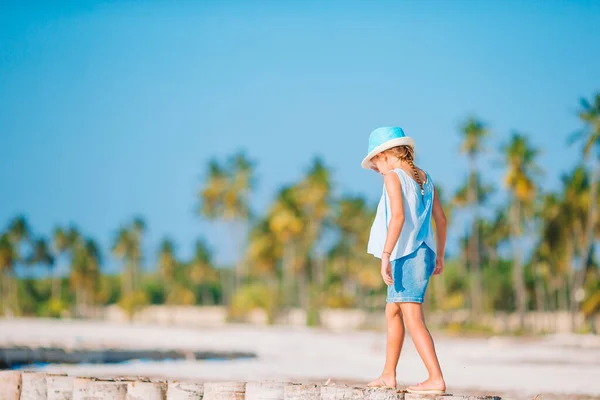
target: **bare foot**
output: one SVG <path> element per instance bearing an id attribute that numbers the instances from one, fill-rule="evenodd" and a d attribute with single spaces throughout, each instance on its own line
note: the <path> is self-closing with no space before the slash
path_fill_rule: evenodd
<path id="1" fill-rule="evenodd" d="M 396 379 L 395 375 L 388 375 L 382 374 L 380 377 L 370 382 L 365 386 L 370 387 L 387 387 L 396 388 Z"/>
<path id="2" fill-rule="evenodd" d="M 408 392 L 426 392 L 430 391 L 443 393 L 447 389 L 443 378 L 433 379 L 430 378 L 425 381 L 413 386 L 408 387 Z"/>

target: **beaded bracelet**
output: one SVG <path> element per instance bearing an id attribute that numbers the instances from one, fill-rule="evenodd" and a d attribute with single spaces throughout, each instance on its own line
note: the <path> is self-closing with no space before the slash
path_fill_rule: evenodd
<path id="1" fill-rule="evenodd" d="M 383 253 L 387 253 L 391 255 L 391 252 L 383 251 Z"/>

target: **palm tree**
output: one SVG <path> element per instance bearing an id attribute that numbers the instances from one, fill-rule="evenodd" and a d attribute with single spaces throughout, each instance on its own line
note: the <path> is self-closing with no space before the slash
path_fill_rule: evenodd
<path id="1" fill-rule="evenodd" d="M 235 234 L 237 224 L 242 223 L 247 228 L 251 215 L 249 207 L 249 196 L 255 185 L 255 179 L 254 175 L 255 165 L 242 151 L 228 158 L 225 169 L 214 159 L 210 161 L 206 180 L 199 195 L 199 214 L 210 220 L 222 220 L 230 226 L 232 238 L 239 236 Z M 245 274 L 242 263 L 243 259 L 237 262 L 234 273 L 234 287 L 239 287 Z"/>
<path id="2" fill-rule="evenodd" d="M 121 298 L 125 297 L 133 292 L 133 284 L 130 261 L 131 255 L 131 237 L 130 233 L 126 227 L 121 227 L 118 232 L 115 240 L 113 244 L 112 251 L 115 257 L 125 263 L 122 273 L 121 286 Z"/>
<path id="3" fill-rule="evenodd" d="M 133 221 L 130 226 L 123 227 L 119 230 L 112 247 L 113 254 L 119 259 L 123 261 L 125 265 L 123 272 L 122 296 L 127 296 L 132 294 L 138 287 L 141 273 L 142 251 L 142 240 L 146 225 L 142 218 L 136 217 Z"/>
<path id="4" fill-rule="evenodd" d="M 467 261 L 470 267 L 470 303 L 471 311 L 474 316 L 478 315 L 482 312 L 483 302 L 483 298 L 481 274 L 481 253 L 482 247 L 481 238 L 481 221 L 477 218 L 477 224 L 472 224 L 470 232 L 465 232 L 465 237 L 466 241 L 461 252 L 461 258 Z M 472 208 L 471 198 L 474 190 L 478 206 L 485 204 L 494 192 L 495 187 L 482 183 L 479 171 L 475 171 L 456 192 L 450 203 L 453 208 Z M 463 277 L 467 275 L 464 263 L 460 263 L 460 272 Z M 476 264 L 468 261 L 476 258 Z"/>
<path id="5" fill-rule="evenodd" d="M 204 240 L 199 239 L 195 241 L 193 258 L 189 263 L 187 269 L 187 279 L 197 287 L 195 288 L 201 287 L 201 301 L 203 305 L 210 305 L 212 302 L 210 292 L 210 285 L 214 284 L 218 282 L 218 274 L 213 265 L 211 252 L 208 246 Z"/>
<path id="6" fill-rule="evenodd" d="M 497 271 L 501 267 L 502 259 L 499 253 L 499 247 L 510 238 L 510 225 L 505 209 L 497 209 L 494 214 L 492 220 L 482 220 L 480 228 L 481 232 L 482 252 L 484 263 L 487 267 L 488 277 L 491 272 Z M 497 303 L 495 298 L 491 295 L 489 290 L 485 290 L 483 297 L 483 304 L 488 305 L 493 310 Z M 497 283 L 486 281 L 486 287 L 491 283 Z M 498 276 L 491 274 L 492 277 Z"/>
<path id="7" fill-rule="evenodd" d="M 208 167 L 208 174 L 207 179 L 199 195 L 200 205 L 198 209 L 199 214 L 210 220 L 221 218 L 224 212 L 223 209 L 223 199 L 228 186 L 228 178 L 226 172 L 215 159 L 210 159 Z"/>
<path id="8" fill-rule="evenodd" d="M 178 262 L 175 255 L 174 245 L 171 239 L 165 239 L 161 242 L 158 257 L 158 268 L 159 272 L 168 291 L 172 290 L 173 283 L 175 279 L 176 270 Z"/>
<path id="9" fill-rule="evenodd" d="M 26 219 L 23 215 L 19 215 L 12 220 L 9 225 L 8 230 L 9 239 L 14 243 L 19 245 L 23 242 L 29 240 L 31 236 L 31 231 L 28 223 Z"/>
<path id="10" fill-rule="evenodd" d="M 600 93 L 597 93 L 592 103 L 588 102 L 586 99 L 581 99 L 581 109 L 579 113 L 580 118 L 586 127 L 574 137 L 573 141 L 580 140 L 584 141 L 583 153 L 584 159 L 587 163 L 592 163 L 590 177 L 591 183 L 590 194 L 584 240 L 581 253 L 579 254 L 580 264 L 574 277 L 571 293 L 571 312 L 574 319 L 580 307 L 581 302 L 584 298 L 583 291 L 588 264 L 593 247 L 595 230 L 597 225 L 597 217 L 598 181 L 600 174 Z"/>
<path id="11" fill-rule="evenodd" d="M 441 308 L 441 305 L 445 303 L 445 300 L 447 293 L 445 274 L 433 278 L 432 287 L 435 300 L 435 304 L 437 308 Z M 453 207 L 453 203 L 447 200 L 445 194 L 444 188 L 440 185 L 436 183 L 436 192 L 448 221 L 450 221 L 452 216 Z M 432 224 L 435 225 L 433 221 L 432 220 Z"/>
<path id="12" fill-rule="evenodd" d="M 461 127 L 461 133 L 463 140 L 461 151 L 467 155 L 469 164 L 468 204 L 472 211 L 472 226 L 469 244 L 469 262 L 473 276 L 472 293 L 472 309 L 476 316 L 482 313 L 481 302 L 482 290 L 480 266 L 479 239 L 479 212 L 480 200 L 477 193 L 478 181 L 477 158 L 480 153 L 484 150 L 483 143 L 484 139 L 489 135 L 489 131 L 485 124 L 471 116 Z"/>
<path id="13" fill-rule="evenodd" d="M 179 273 L 182 272 L 179 262 L 175 253 L 175 246 L 172 240 L 166 238 L 161 241 L 158 256 L 158 271 L 163 281 L 166 292 L 166 304 L 183 305 L 191 305 L 196 303 L 195 293 L 188 288 L 189 284 L 188 280 Z"/>
<path id="14" fill-rule="evenodd" d="M 571 174 L 562 177 L 563 185 L 563 198 L 561 206 L 561 212 L 563 219 L 563 225 L 567 229 L 568 235 L 566 242 L 565 257 L 568 273 L 567 272 L 564 288 L 564 300 L 563 309 L 572 311 L 575 302 L 574 290 L 579 269 L 575 266 L 573 261 L 578 257 L 581 258 L 585 254 L 589 254 L 586 250 L 586 226 L 589 220 L 591 188 L 590 176 L 583 165 L 576 167 Z M 576 312 L 572 312 L 573 322 L 574 326 Z"/>
<path id="15" fill-rule="evenodd" d="M 21 247 L 24 245 L 30 244 L 31 240 L 31 230 L 27 221 L 24 216 L 21 215 L 14 218 L 10 223 L 7 230 L 9 240 L 13 243 L 16 252 L 18 257 L 17 260 L 22 263 L 26 262 L 25 250 Z"/>
<path id="16" fill-rule="evenodd" d="M 345 295 L 358 298 L 358 306 L 365 308 L 368 295 L 373 291 L 381 288 L 383 284 L 378 269 L 364 267 L 374 262 L 374 258 L 365 251 L 368 241 L 368 236 L 375 212 L 374 208 L 370 207 L 362 196 L 355 196 L 347 195 L 341 197 L 333 206 L 332 224 L 336 227 L 339 233 L 338 238 L 329 252 L 328 257 L 330 270 L 328 274 L 330 278 L 340 279 Z"/>
<path id="17" fill-rule="evenodd" d="M 539 274 L 543 277 L 548 286 L 548 290 L 552 293 L 555 301 L 547 305 L 547 309 L 567 309 L 568 299 L 567 295 L 562 295 L 568 293 L 570 266 L 570 260 L 573 255 L 572 249 L 574 245 L 573 234 L 573 226 L 578 223 L 572 218 L 572 203 L 565 202 L 562 197 L 554 193 L 544 195 L 539 215 L 541 222 L 539 239 L 534 252 L 534 256 L 538 261 Z M 563 178 L 563 182 L 568 183 L 581 182 L 581 174 L 576 170 L 573 175 Z M 568 195 L 568 186 L 564 192 L 563 196 Z M 586 172 L 580 169 L 581 172 Z"/>
<path id="18" fill-rule="evenodd" d="M 77 314 L 82 313 L 83 307 L 87 307 L 93 304 L 98 285 L 100 272 L 101 256 L 99 247 L 94 240 L 81 238 L 74 244 L 73 251 L 73 257 L 70 278 L 69 276 L 71 290 L 75 293 Z"/>
<path id="19" fill-rule="evenodd" d="M 282 299 L 286 307 L 292 305 L 292 283 L 294 282 L 293 275 L 298 269 L 298 252 L 299 248 L 298 244 L 301 233 L 304 231 L 304 222 L 295 193 L 294 187 L 288 186 L 281 189 L 274 204 L 268 214 L 269 228 L 276 236 L 283 246 L 282 273 Z"/>
<path id="20" fill-rule="evenodd" d="M 585 227 L 589 209 L 590 187 L 589 177 L 584 167 L 579 165 L 570 173 L 562 176 L 562 191 L 557 194 L 552 193 L 544 196 L 540 213 L 542 223 L 539 241 L 535 252 L 540 261 L 544 263 L 548 276 L 548 284 L 556 301 L 555 309 L 569 310 L 571 302 L 571 292 L 576 271 L 572 266 L 576 254 L 581 254 L 585 241 Z"/>
<path id="21" fill-rule="evenodd" d="M 68 233 L 64 231 L 61 227 L 56 227 L 53 233 L 52 241 L 52 245 L 54 252 L 54 258 L 58 259 L 69 251 L 71 245 L 70 240 Z M 52 293 L 51 295 L 52 299 L 56 300 L 60 299 L 61 295 L 61 282 L 60 277 L 58 274 L 58 268 L 55 268 L 54 273 L 52 287 Z M 71 233 L 74 229 L 72 227 Z"/>
<path id="22" fill-rule="evenodd" d="M 14 256 L 12 270 L 13 272 L 19 264 L 24 265 L 26 262 L 23 246 L 29 244 L 31 239 L 31 230 L 26 219 L 23 215 L 19 215 L 10 222 L 7 231 L 7 238 L 13 246 Z M 16 278 L 13 273 L 13 278 L 8 281 L 11 287 L 8 291 L 12 297 L 11 301 L 15 311 L 19 310 L 19 301 L 17 293 Z"/>
<path id="23" fill-rule="evenodd" d="M 227 191 L 225 206 L 225 214 L 226 218 L 242 224 L 243 228 L 240 236 L 245 239 L 241 243 L 242 248 L 240 252 L 244 253 L 248 244 L 247 240 L 251 215 L 249 204 L 249 197 L 256 184 L 255 171 L 255 163 L 249 160 L 244 152 L 238 152 L 231 157 L 229 161 L 230 168 L 232 172 L 231 177 L 231 181 Z M 236 287 L 240 287 L 247 272 L 243 257 L 241 257 L 236 266 L 235 271 L 235 281 Z"/>
<path id="24" fill-rule="evenodd" d="M 317 157 L 313 161 L 305 177 L 294 188 L 295 195 L 300 212 L 304 221 L 304 232 L 301 238 L 301 252 L 307 257 L 302 261 L 304 269 L 301 272 L 302 293 L 303 303 L 306 308 L 308 301 L 307 284 L 309 280 L 309 272 L 311 280 L 317 283 L 317 286 L 322 286 L 324 279 L 324 271 L 320 267 L 323 263 L 315 255 L 315 247 L 319 240 L 324 227 L 324 224 L 330 212 L 330 198 L 331 192 L 330 171 L 324 164 L 321 158 Z M 309 271 L 306 267 L 310 259 L 311 267 Z"/>
<path id="25" fill-rule="evenodd" d="M 48 267 L 48 275 L 51 276 L 52 270 L 54 266 L 55 259 L 51 252 L 47 242 L 45 238 L 40 238 L 34 239 L 32 246 L 32 251 L 27 260 L 27 264 L 32 265 L 40 265 Z"/>
<path id="26" fill-rule="evenodd" d="M 10 239 L 7 233 L 3 233 L 0 237 L 0 289 L 2 289 L 0 295 L 1 306 L 0 310 L 6 315 L 10 313 L 12 310 L 13 305 L 11 304 L 14 299 L 12 293 L 12 283 L 15 263 L 18 256 Z"/>
<path id="27" fill-rule="evenodd" d="M 282 258 L 282 243 L 274 232 L 270 227 L 270 223 L 269 219 L 265 217 L 256 222 L 250 231 L 249 240 L 249 245 L 246 251 L 246 264 L 250 266 L 248 273 L 253 277 L 266 278 L 272 283 L 276 280 L 277 268 L 277 262 Z"/>
<path id="28" fill-rule="evenodd" d="M 526 137 L 514 132 L 509 142 L 502 150 L 505 155 L 507 168 L 505 183 L 510 193 L 510 212 L 509 216 L 512 246 L 513 250 L 513 275 L 516 297 L 516 308 L 519 314 L 521 328 L 524 323 L 524 318 L 527 305 L 527 295 L 522 268 L 521 247 L 518 242 L 522 235 L 524 223 L 523 222 L 531 218 L 533 202 L 537 192 L 535 178 L 541 171 L 534 162 L 539 152 L 533 148 Z"/>
<path id="29" fill-rule="evenodd" d="M 138 288 L 140 285 L 142 271 L 143 253 L 143 236 L 147 228 L 146 223 L 143 218 L 138 216 L 133 218 L 132 225 L 130 231 L 132 235 L 131 251 L 133 272 L 132 273 L 134 290 Z"/>
<path id="30" fill-rule="evenodd" d="M 537 311 L 542 312 L 547 311 L 549 307 L 547 299 L 548 297 L 550 276 L 551 267 L 547 261 L 548 255 L 544 253 L 543 229 L 547 221 L 551 216 L 554 210 L 556 198 L 555 194 L 551 193 L 544 195 L 536 204 L 533 216 L 534 229 L 538 234 L 537 241 L 531 255 L 529 263 L 529 267 L 533 273 L 534 283 L 535 302 Z"/>

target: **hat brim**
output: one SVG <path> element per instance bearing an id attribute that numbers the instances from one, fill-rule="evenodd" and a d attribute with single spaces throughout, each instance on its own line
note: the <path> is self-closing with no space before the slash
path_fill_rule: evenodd
<path id="1" fill-rule="evenodd" d="M 362 168 L 367 169 L 371 169 L 371 164 L 370 160 L 376 155 L 384 151 L 393 147 L 405 145 L 409 146 L 414 149 L 414 141 L 411 137 L 405 136 L 406 137 L 397 138 L 387 141 L 376 147 L 370 152 L 367 155 L 363 160 L 361 164 Z"/>

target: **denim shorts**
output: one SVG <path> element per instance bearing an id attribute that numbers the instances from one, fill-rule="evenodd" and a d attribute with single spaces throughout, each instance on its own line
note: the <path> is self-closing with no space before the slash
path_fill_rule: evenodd
<path id="1" fill-rule="evenodd" d="M 391 262 L 391 269 L 393 282 L 388 288 L 386 302 L 413 302 L 422 303 L 431 276 L 435 268 L 436 257 L 434 252 L 424 242 L 412 253 Z"/>

